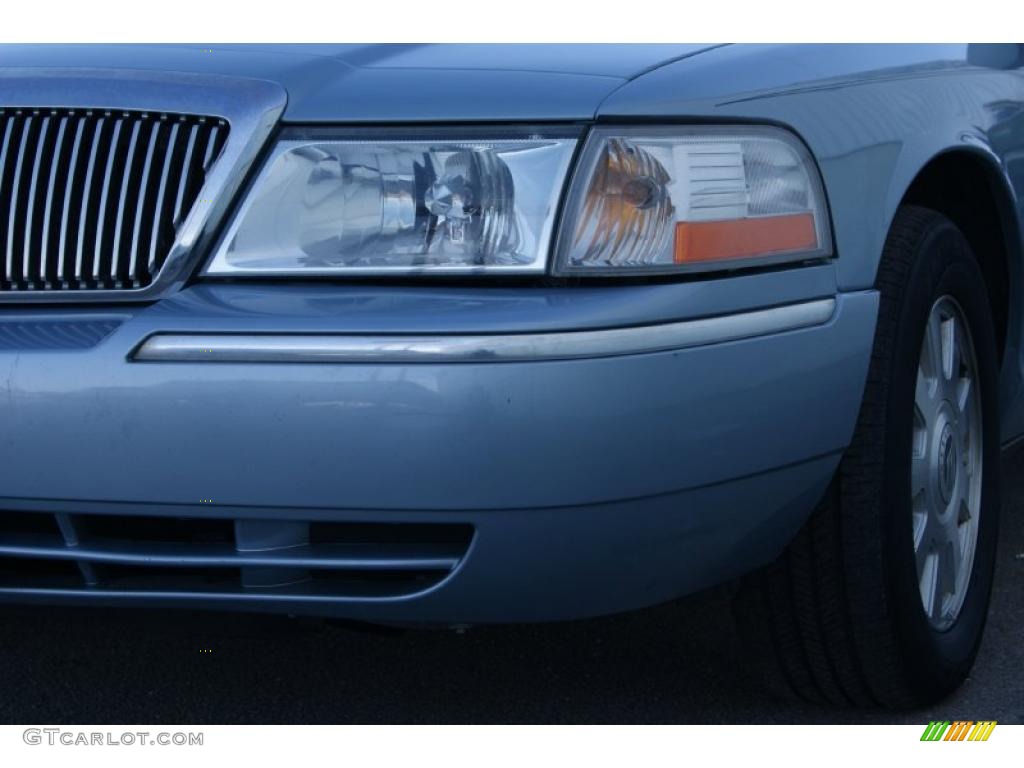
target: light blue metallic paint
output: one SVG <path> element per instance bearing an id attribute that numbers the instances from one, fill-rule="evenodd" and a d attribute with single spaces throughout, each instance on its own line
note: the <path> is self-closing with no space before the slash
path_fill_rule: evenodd
<path id="1" fill-rule="evenodd" d="M 0 590 L 0 599 L 74 604 L 207 606 L 225 609 L 260 610 L 342 616 L 372 621 L 450 624 L 558 620 L 595 616 L 654 604 L 725 581 L 770 560 L 790 540 L 823 493 L 840 457 L 829 455 L 751 477 L 672 494 L 587 505 L 549 508 L 492 510 L 482 513 L 421 510 L 415 512 L 373 511 L 373 520 L 384 522 L 471 521 L 477 532 L 468 555 L 449 579 L 423 593 L 410 596 L 369 599 L 301 599 L 254 590 L 244 594 L 207 595 L 169 591 L 161 594 L 130 592 Z M 22 502 L 20 509 L 95 511 L 126 514 L 198 514 L 278 519 L 292 515 L 302 519 L 367 520 L 365 511 L 258 507 L 208 508 L 143 505 Z"/>
<path id="2" fill-rule="evenodd" d="M 211 498 L 215 504 L 375 509 L 479 510 L 577 505 L 675 492 L 761 472 L 841 450 L 852 429 L 856 409 L 833 406 L 858 399 L 869 352 L 875 293 L 840 294 L 834 318 L 820 327 L 688 350 L 603 359 L 525 363 L 402 365 L 141 364 L 128 361 L 129 354 L 154 331 L 214 329 L 237 332 L 258 329 L 244 313 L 207 321 L 193 304 L 179 316 L 163 303 L 134 311 L 100 346 L 77 352 L 42 350 L 0 353 L 0 423 L 0 466 L 6 467 L 3 497 L 185 504 Z M 279 331 L 345 329 L 342 316 L 273 323 Z M 56 434 L 45 425 L 60 425 L 60 441 L 79 458 L 62 466 L 57 484 L 50 466 Z M 814 388 L 793 387 L 793 376 L 815 381 Z M 796 420 L 807 426 L 797 431 L 788 426 Z"/>
<path id="3" fill-rule="evenodd" d="M 451 122 L 493 120 L 516 121 L 591 120 L 600 101 L 626 81 L 662 63 L 697 53 L 707 46 L 634 46 L 621 51 L 619 46 L 442 46 L 438 49 L 409 46 L 155 46 L 129 45 L 100 46 L 0 46 L 0 67 L 78 67 L 191 72 L 260 78 L 279 82 L 289 93 L 286 121 L 307 123 L 364 122 Z"/>
<path id="4" fill-rule="evenodd" d="M 1021 356 L 1022 236 L 1024 229 L 1024 46 L 1008 45 L 788 45 L 736 46 L 711 50 L 658 69 L 618 89 L 599 107 L 599 117 L 611 120 L 657 119 L 677 121 L 770 121 L 789 127 L 802 137 L 818 161 L 830 203 L 837 256 L 836 271 L 839 290 L 863 289 L 873 285 L 889 224 L 915 177 L 935 158 L 956 151 L 973 157 L 986 169 L 997 194 L 996 203 L 1009 251 L 1010 306 L 1006 360 L 1002 375 L 1003 440 L 1012 440 L 1024 432 L 1024 360 Z"/>
<path id="5" fill-rule="evenodd" d="M 851 429 L 856 409 L 835 407 L 858 399 L 878 301 L 873 292 L 840 295 L 833 320 L 815 328 L 709 347 L 616 359 L 491 365 L 356 366 L 320 365 L 148 365 L 128 362 L 127 354 L 154 329 L 345 329 L 347 297 L 317 292 L 317 315 L 248 314 L 244 286 L 203 286 L 145 308 L 120 310 L 118 329 L 98 346 L 72 352 L 38 348 L 0 353 L 0 416 L 8 425 L 0 439 L 0 465 L 7 467 L 0 509 L 214 516 L 232 518 L 469 522 L 477 528 L 473 546 L 455 574 L 426 594 L 392 599 L 286 599 L 264 593 L 214 595 L 0 590 L 0 595 L 29 600 L 198 605 L 333 614 L 371 619 L 451 623 L 581 617 L 650 604 L 727 579 L 770 558 L 792 535 L 828 481 Z M 568 323 L 575 295 L 548 308 Z M 54 483 L 54 450 L 74 452 Z M 816 382 L 810 390 L 792 385 L 801 376 Z M 395 320 L 382 310 L 376 328 Z"/>
<path id="6" fill-rule="evenodd" d="M 1019 236 L 1024 188 L 1024 80 L 1017 46 L 696 46 L 632 48 L 617 58 L 618 47 L 218 47 L 210 54 L 180 46 L 20 47 L 0 49 L 0 67 L 119 67 L 231 74 L 276 80 L 288 91 L 285 122 L 343 124 L 538 122 L 769 122 L 791 128 L 806 142 L 820 165 L 831 209 L 838 258 L 823 264 L 675 283 L 509 287 L 293 283 L 199 283 L 148 306 L 63 311 L 5 307 L 0 324 L 19 329 L 39 319 L 38 334 L 8 333 L 0 350 L 2 508 L 243 517 L 471 522 L 478 530 L 469 553 L 452 577 L 424 594 L 399 599 L 278 607 L 375 619 L 443 622 L 565 618 L 611 612 L 665 600 L 734 576 L 772 558 L 799 527 L 823 491 L 853 431 L 874 332 L 878 296 L 871 288 L 889 221 L 909 185 L 930 159 L 949 151 L 966 151 L 986 162 L 1003 195 L 1000 210 L 1014 253 L 1005 393 L 1020 392 Z M 506 333 L 618 327 L 724 314 L 831 296 L 838 298 L 836 315 L 820 327 L 694 349 L 602 360 L 452 366 L 135 364 L 126 356 L 154 332 Z M 47 324 L 63 319 L 107 323 L 118 324 L 108 336 L 54 349 Z M 194 596 L 94 595 L 95 600 L 196 604 Z M 273 596 L 204 598 L 213 605 L 275 609 Z M 1024 430 L 1019 399 L 1010 401 L 1004 439 Z M 80 456 L 54 479 L 54 454 L 63 449 Z M 82 594 L 22 594 L 20 599 L 81 600 Z"/>
<path id="7" fill-rule="evenodd" d="M 954 150 L 970 152 L 990 165 L 1009 200 L 1018 247 L 1024 172 L 1019 159 L 1011 177 L 1012 154 L 1020 152 L 1024 128 L 1024 59 L 1009 60 L 1010 69 L 996 69 L 972 63 L 969 46 L 838 45 L 834 46 L 736 46 L 713 50 L 659 69 L 616 91 L 598 109 L 601 119 L 628 118 L 721 121 L 774 121 L 795 130 L 806 142 L 819 163 L 830 200 L 838 255 L 837 271 L 840 290 L 871 287 L 889 223 L 910 184 L 927 162 L 939 154 Z"/>

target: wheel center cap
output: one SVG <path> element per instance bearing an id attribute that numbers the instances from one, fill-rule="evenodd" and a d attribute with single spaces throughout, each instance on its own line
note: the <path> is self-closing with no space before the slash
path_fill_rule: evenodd
<path id="1" fill-rule="evenodd" d="M 958 464 L 958 454 L 953 431 L 947 423 L 943 428 L 940 438 L 938 450 L 938 485 L 940 494 L 944 502 L 948 503 L 952 497 L 957 478 Z"/>

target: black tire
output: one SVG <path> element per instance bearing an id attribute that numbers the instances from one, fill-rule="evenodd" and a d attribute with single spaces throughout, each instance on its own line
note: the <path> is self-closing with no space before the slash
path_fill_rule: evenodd
<path id="1" fill-rule="evenodd" d="M 985 623 L 993 575 L 999 511 L 999 467 L 998 360 L 993 323 L 983 276 L 965 238 L 950 220 L 926 208 L 906 207 L 897 213 L 885 246 L 876 285 L 880 293 L 879 317 L 865 391 L 855 433 L 829 491 L 802 530 L 776 562 L 741 581 L 735 604 L 740 630 L 755 661 L 771 687 L 809 701 L 845 705 L 909 708 L 935 702 L 963 682 L 975 659 Z M 978 368 L 983 431 L 981 496 L 977 546 L 965 601 L 953 626 L 939 632 L 929 623 L 920 598 L 912 541 L 910 468 L 914 391 L 925 324 L 934 301 L 945 294 L 958 301 L 973 336 Z"/>

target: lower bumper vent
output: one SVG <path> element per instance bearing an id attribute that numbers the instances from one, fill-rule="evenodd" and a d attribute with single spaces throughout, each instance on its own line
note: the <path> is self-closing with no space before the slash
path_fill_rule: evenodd
<path id="1" fill-rule="evenodd" d="M 473 535 L 473 526 L 464 524 L 376 523 L 48 513 L 0 511 L 0 592 L 82 590 L 94 594 L 148 593 L 154 596 L 262 596 L 273 599 L 387 598 L 415 594 L 435 585 L 451 574 L 465 555 Z"/>

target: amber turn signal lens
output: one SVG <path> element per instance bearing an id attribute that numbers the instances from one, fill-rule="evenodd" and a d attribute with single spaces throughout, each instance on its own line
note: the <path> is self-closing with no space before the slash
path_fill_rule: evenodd
<path id="1" fill-rule="evenodd" d="M 814 217 L 810 212 L 796 214 L 713 221 L 685 221 L 675 224 L 674 263 L 678 265 L 755 257 L 769 256 L 773 253 L 782 253 L 815 249 L 818 245 Z"/>
<path id="2" fill-rule="evenodd" d="M 601 126 L 591 130 L 567 198 L 554 269 L 560 274 L 647 275 L 709 272 L 832 257 L 833 253 L 824 191 L 814 158 L 798 138 L 784 129 L 768 126 Z"/>

